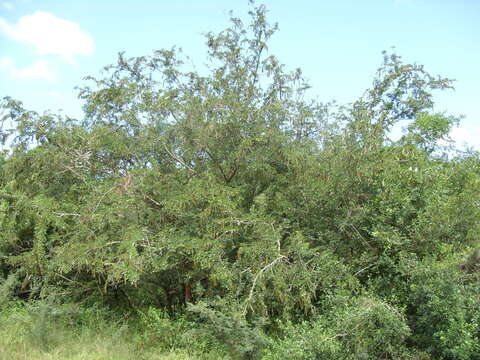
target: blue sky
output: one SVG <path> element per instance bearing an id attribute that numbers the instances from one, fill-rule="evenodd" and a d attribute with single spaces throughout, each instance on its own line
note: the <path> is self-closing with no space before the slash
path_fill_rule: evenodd
<path id="1" fill-rule="evenodd" d="M 474 0 L 265 0 L 272 22 L 278 22 L 280 29 L 270 45 L 270 50 L 290 69 L 300 67 L 313 86 L 312 92 L 322 101 L 336 100 L 341 103 L 353 102 L 369 86 L 375 71 L 382 59 L 381 52 L 394 46 L 405 61 L 423 64 L 429 72 L 456 79 L 456 91 L 436 94 L 436 110 L 466 116 L 460 127 L 453 131 L 452 137 L 460 143 L 466 142 L 480 151 L 480 95 L 477 87 L 480 81 L 480 0 Z M 96 75 L 103 66 L 115 62 L 117 53 L 124 50 L 128 56 L 149 55 L 152 50 L 178 45 L 199 64 L 204 62 L 205 48 L 202 34 L 207 31 L 218 31 L 228 25 L 228 11 L 232 9 L 240 16 L 246 15 L 247 0 L 0 0 L 0 96 L 8 95 L 23 101 L 26 106 L 37 111 L 62 109 L 68 116 L 81 117 L 81 104 L 73 87 L 84 84 L 82 78 L 87 75 Z"/>

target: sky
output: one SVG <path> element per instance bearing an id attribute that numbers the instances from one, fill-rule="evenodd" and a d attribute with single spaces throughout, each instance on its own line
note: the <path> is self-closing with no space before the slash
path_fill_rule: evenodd
<path id="1" fill-rule="evenodd" d="M 452 131 L 451 137 L 461 146 L 469 146 L 480 151 L 480 93 L 477 88 L 480 82 L 480 0 L 265 0 L 256 2 L 267 5 L 270 22 L 278 22 L 280 30 L 274 37 L 268 50 L 290 69 L 300 68 L 313 87 L 311 93 L 324 102 L 335 100 L 341 104 L 353 102 L 370 86 L 376 70 L 382 61 L 382 50 L 395 50 L 405 62 L 422 64 L 432 74 L 455 79 L 455 90 L 435 94 L 435 111 L 464 116 L 460 126 Z M 204 32 L 219 31 L 228 26 L 229 10 L 244 18 L 249 5 L 245 0 L 0 0 L 0 97 L 9 96 L 22 101 L 27 108 L 41 112 L 47 110 L 58 111 L 75 118 L 82 118 L 81 102 L 74 87 L 87 85 L 83 78 L 89 75 L 98 75 L 101 68 L 116 61 L 118 52 L 125 51 L 126 56 L 138 56 L 151 54 L 153 50 L 167 48 L 177 45 L 199 65 L 205 62 Z"/>

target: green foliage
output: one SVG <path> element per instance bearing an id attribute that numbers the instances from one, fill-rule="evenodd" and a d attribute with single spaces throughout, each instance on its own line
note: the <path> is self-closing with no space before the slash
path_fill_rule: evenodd
<path id="1" fill-rule="evenodd" d="M 406 300 L 410 321 L 414 327 L 414 333 L 412 341 L 432 353 L 434 357 L 450 359 L 471 359 L 480 353 L 478 338 L 478 308 L 480 293 L 477 288 L 468 286 L 454 270 L 441 268 L 431 264 L 427 266 L 422 264 L 416 270 L 411 278 Z"/>
<path id="2" fill-rule="evenodd" d="M 25 109 L 21 102 L 5 97 L 1 103 L 1 141 L 7 149 L 0 157 L 0 306 L 6 309 L 13 300 L 35 305 L 40 300 L 55 298 L 55 308 L 74 303 L 109 309 L 139 319 L 146 331 L 137 330 L 138 344 L 208 358 L 208 347 L 216 348 L 211 356 L 237 358 L 343 358 L 474 359 L 479 350 L 478 258 L 471 254 L 480 244 L 480 158 L 477 152 L 457 153 L 448 145 L 448 133 L 460 118 L 434 112 L 433 90 L 452 88 L 452 80 L 431 76 L 421 65 L 404 63 L 399 55 L 386 53 L 370 89 L 351 105 L 341 107 L 313 100 L 300 70 L 288 71 L 268 50 L 268 42 L 278 28 L 267 21 L 266 7 L 251 4 L 250 22 L 231 16 L 231 26 L 218 34 L 206 33 L 207 67 L 203 73 L 188 68 L 186 58 L 177 48 L 155 51 L 152 55 L 133 58 L 120 54 L 117 63 L 105 67 L 102 78 L 89 77 L 92 86 L 79 89 L 86 116 L 78 120 L 49 113 L 39 114 Z M 52 311 L 34 310 L 43 321 L 29 316 L 33 337 L 54 332 Z M 401 140 L 391 141 L 390 130 L 401 120 L 411 120 Z M 39 338 L 49 351 L 59 346 L 57 341 Z"/>
<path id="3" fill-rule="evenodd" d="M 201 325 L 188 318 L 187 314 L 179 314 L 175 317 L 160 309 L 151 307 L 144 311 L 140 311 L 140 319 L 139 326 L 141 330 L 139 335 L 140 337 L 139 341 L 143 347 L 152 347 L 172 351 L 179 349 L 186 349 L 188 353 L 198 356 L 201 354 L 207 354 L 220 347 L 213 337 L 209 337 L 206 333 L 202 331 Z"/>
<path id="4" fill-rule="evenodd" d="M 1 309 L 12 301 L 14 297 L 16 288 L 20 285 L 18 278 L 18 273 L 10 273 L 5 280 L 0 281 L 0 309 Z"/>
<path id="5" fill-rule="evenodd" d="M 289 358 L 302 360 L 307 359 L 340 359 L 341 347 L 341 343 L 331 327 L 329 327 L 325 321 L 317 320 L 298 324 L 294 324 L 290 322 L 283 324 L 282 329 L 284 337 L 270 340 L 269 348 L 266 353 L 265 359 L 272 360 Z"/>
<path id="6" fill-rule="evenodd" d="M 448 139 L 448 135 L 453 126 L 458 125 L 459 119 L 452 116 L 446 116 L 442 114 L 430 114 L 426 112 L 417 113 L 415 120 L 407 127 L 408 133 L 405 140 L 410 140 L 420 147 L 428 153 L 432 153 L 438 145 L 438 141 Z"/>
<path id="7" fill-rule="evenodd" d="M 283 329 L 283 338 L 273 342 L 267 359 L 283 359 L 287 358 L 304 359 L 389 359 L 412 358 L 406 346 L 406 340 L 410 334 L 410 330 L 406 322 L 405 316 L 392 306 L 376 299 L 365 297 L 360 297 L 350 304 L 342 304 L 330 312 L 319 317 L 312 321 L 298 324 L 287 324 Z"/>
<path id="8" fill-rule="evenodd" d="M 200 302 L 189 307 L 189 311 L 197 315 L 202 323 L 203 330 L 215 338 L 219 344 L 227 350 L 232 359 L 248 359 L 252 360 L 261 359 L 266 340 L 265 336 L 260 328 L 260 324 L 256 324 L 255 327 L 248 324 L 245 320 L 241 313 L 221 311 L 211 308 Z"/>

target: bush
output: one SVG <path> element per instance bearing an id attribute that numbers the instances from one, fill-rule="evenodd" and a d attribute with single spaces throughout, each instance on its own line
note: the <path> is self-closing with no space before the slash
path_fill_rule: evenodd
<path id="1" fill-rule="evenodd" d="M 416 346 L 432 354 L 435 358 L 454 359 L 474 359 L 480 352 L 480 344 L 478 335 L 479 327 L 478 321 L 480 289 L 464 281 L 457 265 L 453 264 L 449 266 L 436 264 L 429 261 L 425 261 L 412 270 L 412 275 L 408 282 L 408 287 L 404 301 L 407 306 L 407 311 L 409 322 L 413 331 L 410 341 Z"/>
<path id="2" fill-rule="evenodd" d="M 410 333 L 405 316 L 392 306 L 386 303 L 370 297 L 364 297 L 353 300 L 351 299 L 328 314 L 318 317 L 315 321 L 305 322 L 295 325 L 288 323 L 282 327 L 283 336 L 276 341 L 270 342 L 271 346 L 266 359 L 284 359 L 288 358 L 301 359 L 394 359 L 411 358 L 406 341 Z"/>
<path id="3" fill-rule="evenodd" d="M 225 349 L 232 359 L 253 360 L 261 359 L 266 343 L 266 336 L 262 331 L 259 324 L 251 325 L 246 322 L 243 313 L 234 310 L 229 312 L 224 310 L 220 311 L 208 306 L 203 302 L 198 304 L 189 306 L 189 311 L 197 315 L 201 322 L 200 328 L 217 340 L 217 346 Z"/>

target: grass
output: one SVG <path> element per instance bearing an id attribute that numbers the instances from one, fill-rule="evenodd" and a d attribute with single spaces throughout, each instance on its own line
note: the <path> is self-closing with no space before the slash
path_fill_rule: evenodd
<path id="1" fill-rule="evenodd" d="M 140 328 L 129 327 L 126 322 L 120 326 L 118 321 L 107 320 L 103 314 L 92 311 L 88 314 L 72 315 L 68 311 L 54 313 L 49 309 L 44 309 L 40 307 L 30 308 L 13 306 L 4 308 L 0 315 L 0 360 L 85 360 L 173 360 L 210 359 L 222 359 L 220 354 L 196 354 L 186 349 L 172 349 L 167 347 L 160 341 L 156 344 L 146 340 Z"/>
<path id="2" fill-rule="evenodd" d="M 105 327 L 94 329 L 85 328 L 79 329 L 65 329 L 54 325 L 50 325 L 42 329 L 43 333 L 37 333 L 30 328 L 26 327 L 31 325 L 7 321 L 6 326 L 2 326 L 0 333 L 0 359 L 22 360 L 26 359 L 53 360 L 67 359 L 72 360 L 123 360 L 132 359 L 187 360 L 196 358 L 188 354 L 174 351 L 165 353 L 161 348 L 159 352 L 154 348 L 143 350 L 135 339 L 129 339 L 128 334 L 120 334 L 114 329 Z"/>

